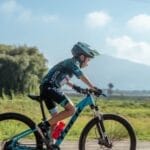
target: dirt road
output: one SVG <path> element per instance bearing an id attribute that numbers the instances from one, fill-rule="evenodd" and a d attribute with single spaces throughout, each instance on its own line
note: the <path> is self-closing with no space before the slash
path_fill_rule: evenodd
<path id="1" fill-rule="evenodd" d="M 78 143 L 76 142 L 72 142 L 64 141 L 66 142 L 62 143 L 61 150 L 78 150 Z M 150 150 L 150 142 L 141 142 L 141 141 L 137 143 L 137 150 Z M 118 145 L 120 146 L 119 147 L 118 150 L 124 150 L 125 145 L 126 144 L 122 143 Z M 88 149 L 88 150 L 92 150 L 94 149 L 90 149 L 90 145 Z M 115 150 L 117 150 L 116 148 Z"/>
<path id="2" fill-rule="evenodd" d="M 61 146 L 61 148 L 60 146 L 61 150 L 78 150 L 78 142 L 68 141 L 64 141 Z M 141 142 L 141 141 L 137 143 L 137 150 L 150 150 L 150 142 Z M 114 150 L 125 150 L 125 148 L 126 144 L 124 143 L 120 143 L 118 148 Z M 89 147 L 91 146 L 89 146 L 87 150 L 94 150 L 93 149 L 92 143 L 93 145 L 92 141 L 90 144 L 92 147 L 92 149 Z M 1 150 L 1 148 L 0 146 L 0 150 Z M 1 142 L 0 145 L 1 146 Z"/>

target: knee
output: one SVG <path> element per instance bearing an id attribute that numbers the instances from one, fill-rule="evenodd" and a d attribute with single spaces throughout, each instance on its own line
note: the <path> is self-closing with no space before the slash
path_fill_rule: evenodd
<path id="1" fill-rule="evenodd" d="M 70 116 L 74 114 L 76 110 L 75 106 L 71 105 L 69 105 L 69 106 L 65 108 L 68 113 L 69 116 L 70 114 Z"/>
<path id="2" fill-rule="evenodd" d="M 70 109 L 70 115 L 73 115 L 74 114 L 76 110 L 74 106 Z"/>

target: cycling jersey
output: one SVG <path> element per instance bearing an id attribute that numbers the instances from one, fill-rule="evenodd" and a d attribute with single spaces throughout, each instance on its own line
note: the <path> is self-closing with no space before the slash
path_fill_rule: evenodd
<path id="1" fill-rule="evenodd" d="M 67 83 L 68 80 L 74 75 L 78 78 L 83 75 L 83 73 L 80 68 L 79 65 L 79 61 L 73 57 L 74 58 L 67 59 L 59 63 L 53 67 L 52 67 L 48 73 L 43 79 L 41 85 L 45 85 L 48 84 L 54 87 L 59 88 L 66 83 Z"/>

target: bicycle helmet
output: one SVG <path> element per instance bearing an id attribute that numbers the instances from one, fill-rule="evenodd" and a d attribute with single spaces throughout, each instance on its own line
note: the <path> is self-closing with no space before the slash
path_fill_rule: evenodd
<path id="1" fill-rule="evenodd" d="M 78 42 L 78 43 L 74 45 L 71 51 L 73 56 L 76 57 L 80 57 L 78 56 L 83 55 L 87 57 L 93 58 L 98 55 L 100 55 L 100 53 L 94 49 L 90 47 L 91 46 L 83 42 Z"/>

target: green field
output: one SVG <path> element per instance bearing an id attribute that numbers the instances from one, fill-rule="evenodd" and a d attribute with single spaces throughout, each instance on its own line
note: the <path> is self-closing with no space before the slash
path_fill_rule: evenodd
<path id="1" fill-rule="evenodd" d="M 104 99 L 102 100 L 98 100 L 97 103 L 100 107 L 100 110 L 104 113 L 113 113 L 118 114 L 128 119 L 131 123 L 135 130 L 138 140 L 143 140 L 150 141 L 150 129 L 149 131 L 150 125 L 150 100 L 143 100 L 131 99 L 126 99 L 120 100 L 114 99 L 108 100 Z M 7 98 L 3 99 L 0 99 L 0 113 L 9 112 L 18 112 L 26 115 L 32 119 L 38 124 L 41 120 L 41 113 L 39 108 L 40 108 L 38 103 L 30 100 L 29 98 L 21 96 L 17 96 L 12 100 L 8 100 Z M 67 139 L 77 139 L 86 123 L 88 122 L 93 115 L 88 106 L 82 113 L 75 124 L 71 130 L 68 134 Z M 80 98 L 81 97 L 72 97 L 74 103 L 77 103 Z M 47 117 L 50 117 L 48 112 L 46 109 Z"/>

